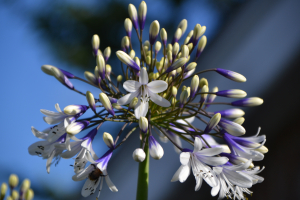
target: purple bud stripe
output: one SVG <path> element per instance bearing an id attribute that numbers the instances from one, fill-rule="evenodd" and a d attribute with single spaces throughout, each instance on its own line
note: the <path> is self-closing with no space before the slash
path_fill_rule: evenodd
<path id="1" fill-rule="evenodd" d="M 64 85 L 68 87 L 68 88 L 73 90 L 74 88 L 73 84 L 72 84 L 68 78 L 64 75 Z"/>
<path id="2" fill-rule="evenodd" d="M 144 28 L 145 23 L 146 19 L 146 16 L 144 16 L 140 18 L 139 16 L 139 24 L 140 30 L 143 30 Z"/>
<path id="3" fill-rule="evenodd" d="M 89 139 L 92 141 L 93 141 L 93 140 L 96 135 L 98 131 L 97 128 L 94 128 L 94 129 L 90 131 L 87 135 L 80 139 L 84 140 Z"/>
<path id="4" fill-rule="evenodd" d="M 149 33 L 149 39 L 150 45 L 154 45 L 154 44 L 156 40 L 158 35 L 151 35 L 151 33 Z"/>
<path id="5" fill-rule="evenodd" d="M 236 100 L 238 101 L 231 102 L 231 105 L 236 106 L 243 106 L 247 105 L 247 104 L 249 100 L 249 98 L 245 98 L 247 99 Z"/>
<path id="6" fill-rule="evenodd" d="M 101 165 L 101 167 L 105 169 L 106 168 L 109 161 L 112 155 L 113 151 L 113 149 L 109 149 L 102 157 L 95 161 Z"/>
<path id="7" fill-rule="evenodd" d="M 74 78 L 75 78 L 75 76 L 69 72 L 66 71 L 58 68 L 66 77 L 71 79 Z"/>

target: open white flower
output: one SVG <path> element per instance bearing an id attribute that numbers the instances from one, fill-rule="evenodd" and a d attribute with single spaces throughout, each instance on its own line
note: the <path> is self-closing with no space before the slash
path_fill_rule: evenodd
<path id="1" fill-rule="evenodd" d="M 124 105 L 129 104 L 134 97 L 136 97 L 139 99 L 137 104 L 135 108 L 135 115 L 138 120 L 141 116 L 145 117 L 147 113 L 148 109 L 148 103 L 149 99 L 153 101 L 156 104 L 163 107 L 168 107 L 171 105 L 170 102 L 157 94 L 164 91 L 168 88 L 168 84 L 164 81 L 160 80 L 156 80 L 149 83 L 148 82 L 148 74 L 146 69 L 142 67 L 140 74 L 139 81 L 129 80 L 125 82 L 124 82 L 123 86 L 126 91 L 131 92 L 119 99 L 117 103 L 120 105 Z"/>
<path id="2" fill-rule="evenodd" d="M 198 191 L 201 187 L 203 178 L 211 187 L 215 187 L 218 185 L 218 181 L 214 171 L 207 165 L 216 166 L 225 164 L 228 160 L 228 158 L 222 157 L 212 157 L 219 154 L 224 150 L 221 148 L 209 148 L 201 150 L 203 146 L 201 140 L 196 136 L 194 144 L 194 151 L 192 152 L 191 150 L 185 149 L 187 151 L 180 153 L 180 161 L 182 165 L 180 167 L 176 172 L 171 180 L 172 182 L 177 181 L 184 182 L 190 174 L 190 168 L 192 168 L 192 171 L 195 177 L 196 181 L 195 191 Z"/>

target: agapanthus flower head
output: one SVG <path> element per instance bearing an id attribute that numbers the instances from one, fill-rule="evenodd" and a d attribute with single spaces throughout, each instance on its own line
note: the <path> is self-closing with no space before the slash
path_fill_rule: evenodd
<path id="1" fill-rule="evenodd" d="M 164 150 L 160 142 L 170 142 L 180 157 L 181 166 L 173 176 L 172 181 L 184 182 L 192 171 L 196 181 L 195 191 L 199 190 L 204 180 L 212 189 L 212 196 L 219 194 L 219 199 L 226 197 L 234 199 L 246 199 L 246 194 L 253 194 L 248 188 L 255 184 L 262 182 L 263 178 L 257 175 L 261 170 L 257 167 L 255 162 L 262 160 L 268 149 L 264 146 L 266 139 L 264 135 L 247 137 L 240 137 L 247 132 L 243 126 L 245 112 L 237 107 L 248 107 L 262 105 L 263 99 L 256 97 L 245 98 L 247 93 L 243 90 L 227 88 L 222 85 L 222 90 L 210 83 L 210 89 L 207 78 L 201 76 L 206 72 L 213 71 L 220 75 L 237 82 L 245 82 L 246 78 L 241 74 L 225 69 L 216 68 L 199 71 L 202 66 L 197 66 L 197 61 L 207 45 L 206 26 L 197 25 L 184 36 L 188 26 L 187 19 L 182 19 L 169 39 L 165 27 L 169 24 L 161 24 L 156 19 L 146 28 L 147 5 L 143 0 L 136 10 L 136 5 L 128 4 L 128 18 L 124 19 L 125 34 L 120 40 L 120 49 L 100 48 L 100 37 L 95 34 L 92 38 L 92 51 L 95 58 L 95 67 L 84 73 L 85 80 L 66 71 L 50 65 L 42 65 L 42 71 L 55 78 L 69 89 L 85 97 L 88 104 L 77 104 L 76 99 L 72 98 L 72 102 L 62 111 L 56 103 L 55 107 L 57 112 L 42 109 L 44 121 L 52 126 L 41 131 L 31 127 L 33 135 L 41 140 L 29 146 L 28 150 L 30 155 L 37 155 L 47 160 L 46 167 L 49 174 L 51 164 L 58 162 L 60 158 L 68 159 L 74 157 L 74 162 L 73 166 L 75 174 L 72 179 L 76 181 L 86 180 L 80 193 L 85 197 L 95 193 L 99 187 L 98 199 L 104 180 L 112 192 L 118 192 L 117 188 L 110 179 L 107 170 L 108 164 L 115 150 L 125 147 L 128 138 L 132 135 L 139 136 L 140 140 L 135 146 L 132 156 L 134 160 L 140 163 L 139 170 L 139 185 L 137 193 L 138 199 L 147 199 L 145 194 L 147 190 L 149 174 L 149 156 L 157 160 L 161 159 L 164 155 Z M 98 90 L 81 91 L 75 88 L 69 79 L 74 79 L 85 82 Z M 108 149 L 103 155 L 98 157 L 93 147 L 102 143 Z M 120 68 L 109 62 L 113 50 L 116 54 Z M 218 97 L 237 98 L 244 98 L 230 102 L 217 102 Z M 120 122 L 122 126 L 117 133 L 109 128 Z M 94 139 L 100 131 L 104 142 L 95 143 Z M 232 107 L 220 110 L 214 106 L 218 104 Z M 159 136 L 159 143 L 154 136 L 154 131 Z M 143 33 L 149 27 L 149 36 Z M 89 130 L 85 136 L 80 136 L 85 130 Z M 99 98 L 93 95 L 97 91 Z M 90 107 L 93 112 L 86 112 Z M 182 145 L 191 145 L 192 148 L 186 147 Z M 139 41 L 138 45 L 131 41 Z M 110 126 L 101 126 L 105 123 Z M 132 33 L 133 28 L 136 36 Z"/>

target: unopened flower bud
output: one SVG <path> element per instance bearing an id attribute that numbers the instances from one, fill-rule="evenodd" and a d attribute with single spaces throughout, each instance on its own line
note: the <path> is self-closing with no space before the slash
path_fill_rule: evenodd
<path id="1" fill-rule="evenodd" d="M 173 46 L 172 52 L 173 58 L 178 54 L 179 50 L 179 45 L 176 41 Z"/>
<path id="2" fill-rule="evenodd" d="M 250 97 L 252 98 L 248 98 L 240 100 L 239 100 L 232 102 L 231 101 L 231 105 L 235 106 L 250 107 L 254 106 L 258 106 L 262 104 L 263 104 L 263 99 L 262 99 L 258 97 Z"/>
<path id="3" fill-rule="evenodd" d="M 133 60 L 135 56 L 135 51 L 133 50 L 132 49 L 129 53 L 129 55 Z"/>
<path id="4" fill-rule="evenodd" d="M 190 71 L 196 68 L 197 64 L 196 62 L 192 62 L 190 63 L 189 63 L 185 69 L 185 73 L 186 72 Z"/>
<path id="5" fill-rule="evenodd" d="M 241 117 L 246 113 L 242 110 L 237 108 L 231 108 L 233 109 L 229 109 L 220 111 L 216 111 L 215 113 L 220 113 L 222 117 L 229 118 L 236 118 Z"/>
<path id="6" fill-rule="evenodd" d="M 96 110 L 95 104 L 95 100 L 93 94 L 89 91 L 87 91 L 86 94 L 86 98 L 89 105 L 91 109 L 95 112 Z"/>
<path id="7" fill-rule="evenodd" d="M 97 55 L 100 44 L 100 39 L 98 35 L 96 33 L 94 36 L 93 34 L 92 41 L 92 46 L 94 54 Z"/>
<path id="8" fill-rule="evenodd" d="M 112 106 L 113 108 L 119 110 L 123 110 L 123 108 L 117 103 L 113 103 Z"/>
<path id="9" fill-rule="evenodd" d="M 12 196 L 8 196 L 6 200 L 14 200 Z"/>
<path id="10" fill-rule="evenodd" d="M 68 88 L 73 90 L 74 88 L 73 84 L 69 81 L 69 80 L 62 72 L 62 71 L 55 67 L 52 67 L 51 70 L 55 78 Z"/>
<path id="11" fill-rule="evenodd" d="M 202 89 L 205 84 L 208 88 L 208 82 L 206 78 L 201 78 L 199 82 L 199 89 Z"/>
<path id="12" fill-rule="evenodd" d="M 193 48 L 193 44 L 191 43 L 190 43 L 186 46 L 188 46 L 189 52 L 191 52 Z"/>
<path id="13" fill-rule="evenodd" d="M 190 37 L 188 36 L 187 35 L 186 39 L 185 39 L 183 44 L 188 45 L 190 40 Z"/>
<path id="14" fill-rule="evenodd" d="M 25 200 L 32 200 L 34 197 L 34 193 L 32 189 L 28 189 L 25 195 Z"/>
<path id="15" fill-rule="evenodd" d="M 165 72 L 166 73 L 168 73 L 172 71 L 177 69 L 177 68 L 181 67 L 186 64 L 187 60 L 187 58 L 180 58 L 176 61 L 168 68 L 167 69 Z"/>
<path id="16" fill-rule="evenodd" d="M 143 162 L 145 159 L 146 155 L 143 149 L 139 148 L 138 148 L 134 150 L 133 155 L 133 159 L 137 162 Z"/>
<path id="17" fill-rule="evenodd" d="M 148 56 L 147 55 L 146 60 L 147 65 L 150 65 L 151 63 L 151 58 L 152 57 Z"/>
<path id="18" fill-rule="evenodd" d="M 123 75 L 118 75 L 117 78 L 117 82 L 120 82 L 118 83 L 122 82 L 123 77 L 121 76 Z"/>
<path id="19" fill-rule="evenodd" d="M 178 27 L 173 37 L 172 44 L 173 44 L 179 41 L 182 35 L 182 30 L 179 28 Z"/>
<path id="20" fill-rule="evenodd" d="M 97 55 L 96 61 L 98 68 L 99 72 L 98 72 L 100 77 L 101 77 L 102 80 L 106 79 L 105 78 L 105 61 L 102 55 Z"/>
<path id="21" fill-rule="evenodd" d="M 200 40 L 197 48 L 196 57 L 199 57 L 200 55 L 203 51 L 206 45 L 207 41 L 207 37 L 206 36 L 202 36 L 202 38 Z"/>
<path id="22" fill-rule="evenodd" d="M 140 117 L 139 120 L 139 126 L 143 133 L 147 133 L 148 129 L 148 121 L 146 117 Z"/>
<path id="23" fill-rule="evenodd" d="M 146 1 L 142 1 L 139 6 L 138 13 L 138 17 L 140 30 L 143 30 L 144 28 L 146 18 L 147 10 L 147 6 L 145 2 Z"/>
<path id="24" fill-rule="evenodd" d="M 13 188 L 17 187 L 19 182 L 19 179 L 17 175 L 15 174 L 11 174 L 9 178 L 9 182 L 8 182 L 10 187 Z"/>
<path id="25" fill-rule="evenodd" d="M 182 45 L 181 52 L 181 56 L 179 57 L 183 57 L 187 58 L 189 55 L 189 50 L 187 45 Z"/>
<path id="26" fill-rule="evenodd" d="M 191 98 L 195 98 L 194 97 L 198 90 L 199 84 L 199 79 L 198 75 L 194 75 L 194 76 L 191 81 Z"/>
<path id="27" fill-rule="evenodd" d="M 102 104 L 108 112 L 109 113 L 114 116 L 115 114 L 113 108 L 109 99 L 106 94 L 102 92 L 102 93 L 99 94 L 99 99 Z"/>
<path id="28" fill-rule="evenodd" d="M 2 183 L 1 185 L 1 189 L 0 198 L 3 198 L 3 200 L 5 196 L 7 191 L 7 184 L 6 183 Z"/>
<path id="29" fill-rule="evenodd" d="M 182 70 L 182 68 L 177 68 L 176 71 L 177 74 L 181 74 Z"/>
<path id="30" fill-rule="evenodd" d="M 152 22 L 149 29 L 149 41 L 151 45 L 154 45 L 155 42 L 159 32 L 160 26 L 158 21 L 156 20 Z"/>
<path id="31" fill-rule="evenodd" d="M 182 90 L 182 92 L 187 89 L 187 86 L 183 85 L 182 88 L 181 92 Z"/>
<path id="32" fill-rule="evenodd" d="M 174 105 L 176 105 L 177 101 L 178 100 L 174 97 L 173 96 L 171 104 Z"/>
<path id="33" fill-rule="evenodd" d="M 167 51 L 171 51 L 172 53 L 173 48 L 172 44 L 168 44 L 167 47 Z"/>
<path id="34" fill-rule="evenodd" d="M 227 78 L 237 82 L 246 82 L 246 78 L 242 75 L 236 72 L 232 71 L 219 68 L 218 69 L 217 67 L 216 72 Z"/>
<path id="35" fill-rule="evenodd" d="M 138 57 L 134 57 L 134 61 L 140 68 L 140 61 Z"/>
<path id="36" fill-rule="evenodd" d="M 248 95 L 247 94 L 245 91 L 237 89 L 231 89 L 229 90 L 225 90 L 217 92 L 216 93 L 217 96 L 227 97 L 234 98 L 242 98 Z"/>
<path id="37" fill-rule="evenodd" d="M 191 92 L 191 88 L 189 87 L 186 88 L 186 89 L 188 93 L 188 97 L 190 97 Z"/>
<path id="38" fill-rule="evenodd" d="M 188 96 L 188 92 L 189 91 L 185 90 L 181 92 L 179 103 L 179 107 L 182 108 L 183 108 L 183 106 L 187 101 L 187 99 L 189 95 Z"/>
<path id="39" fill-rule="evenodd" d="M 110 57 L 111 53 L 111 49 L 108 45 L 108 47 L 106 47 L 103 54 L 105 61 L 106 63 Z"/>
<path id="40" fill-rule="evenodd" d="M 41 69 L 42 69 L 43 72 L 49 75 L 54 76 L 53 73 L 54 72 L 50 69 L 55 66 L 49 65 L 42 65 Z"/>
<path id="41" fill-rule="evenodd" d="M 75 115 L 81 113 L 85 113 L 85 112 L 88 108 L 87 106 L 83 105 L 68 105 L 70 106 L 66 106 L 64 109 L 64 113 L 68 115 Z"/>
<path id="42" fill-rule="evenodd" d="M 66 132 L 71 135 L 75 135 L 82 131 L 82 130 L 88 126 L 90 122 L 88 121 L 79 121 L 81 122 L 76 122 L 72 123 L 66 128 Z"/>
<path id="43" fill-rule="evenodd" d="M 112 136 L 110 136 L 112 135 L 106 132 L 104 132 L 103 135 L 103 140 L 105 143 L 109 148 L 113 148 L 114 146 L 114 141 Z"/>
<path id="44" fill-rule="evenodd" d="M 107 77 L 111 77 L 110 76 L 112 69 L 110 65 L 108 64 L 106 64 L 105 67 L 105 72 Z"/>
<path id="45" fill-rule="evenodd" d="M 167 33 L 165 29 L 163 27 L 160 32 L 160 36 L 163 44 L 165 47 L 167 43 Z"/>
<path id="46" fill-rule="evenodd" d="M 149 145 L 149 152 L 151 157 L 157 160 L 161 159 L 163 157 L 164 153 L 164 151 L 160 144 L 156 141 L 154 137 L 152 135 L 148 137 Z"/>
<path id="47" fill-rule="evenodd" d="M 192 37 L 194 33 L 194 30 L 191 30 L 188 35 L 188 37 Z"/>
<path id="48" fill-rule="evenodd" d="M 172 63 L 173 59 L 172 56 L 173 58 L 172 53 L 172 51 L 167 51 L 167 58 L 170 63 Z M 171 69 L 171 71 L 172 71 L 172 70 Z"/>
<path id="49" fill-rule="evenodd" d="M 135 29 L 138 29 L 138 20 L 137 11 L 134 5 L 133 4 L 129 4 L 128 7 L 128 12 L 131 20 Z"/>
<path id="50" fill-rule="evenodd" d="M 200 103 L 201 101 L 201 103 L 205 102 L 206 99 L 208 94 L 206 93 L 209 92 L 208 86 L 206 85 L 205 84 L 202 88 L 201 93 L 204 93 L 202 94 L 201 95 Z"/>
<path id="51" fill-rule="evenodd" d="M 221 114 L 220 113 L 216 113 L 210 120 L 206 127 L 204 131 L 204 133 L 208 133 L 217 125 L 218 125 L 219 122 L 221 118 Z"/>
<path id="52" fill-rule="evenodd" d="M 136 97 L 134 97 L 130 103 L 129 106 L 130 109 L 136 108 L 134 107 L 136 106 L 138 102 L 138 98 Z"/>
<path id="53" fill-rule="evenodd" d="M 19 192 L 15 190 L 13 190 L 11 196 L 13 199 L 14 200 L 18 200 L 19 198 Z"/>
<path id="54" fill-rule="evenodd" d="M 244 117 L 239 117 L 233 120 L 233 122 L 234 122 L 241 125 L 244 123 L 245 119 Z"/>
<path id="55" fill-rule="evenodd" d="M 30 180 L 28 179 L 24 179 L 22 183 L 21 188 L 22 191 L 26 191 L 30 188 L 31 184 Z"/>
<path id="56" fill-rule="evenodd" d="M 128 36 L 125 36 L 122 38 L 121 45 L 123 51 L 128 50 L 130 45 L 130 41 Z"/>
<path id="57" fill-rule="evenodd" d="M 177 88 L 174 86 L 172 86 L 172 94 L 174 98 L 176 98 L 177 92 Z"/>
<path id="58" fill-rule="evenodd" d="M 219 123 L 220 128 L 221 127 L 230 134 L 236 136 L 240 136 L 245 134 L 246 130 L 240 125 L 234 122 L 228 120 L 222 119 L 221 119 Z"/>
<path id="59" fill-rule="evenodd" d="M 161 42 L 157 41 L 155 44 L 155 52 L 156 54 L 160 51 L 161 47 Z"/>
<path id="60" fill-rule="evenodd" d="M 215 94 L 210 94 L 207 100 L 207 103 L 209 103 L 213 102 L 215 100 L 216 96 Z M 213 93 L 219 92 L 218 91 L 218 87 L 214 87 L 212 90 Z M 206 108 L 210 106 L 211 105 L 207 104 L 206 107 Z"/>
<path id="61" fill-rule="evenodd" d="M 180 28 L 182 31 L 182 36 L 184 34 L 187 28 L 188 24 L 186 19 L 183 19 L 179 24 L 177 28 Z"/>
<path id="62" fill-rule="evenodd" d="M 116 54 L 120 61 L 123 62 L 123 63 L 131 68 L 136 71 L 140 71 L 140 68 L 138 64 L 137 66 L 137 63 L 127 54 L 123 51 L 117 51 Z"/>
<path id="63" fill-rule="evenodd" d="M 84 74 L 85 78 L 92 84 L 98 86 L 98 81 L 94 74 L 88 71 L 85 71 Z"/>
<path id="64" fill-rule="evenodd" d="M 126 18 L 124 22 L 124 25 L 126 33 L 129 38 L 131 38 L 132 28 L 132 21 L 128 18 Z"/>

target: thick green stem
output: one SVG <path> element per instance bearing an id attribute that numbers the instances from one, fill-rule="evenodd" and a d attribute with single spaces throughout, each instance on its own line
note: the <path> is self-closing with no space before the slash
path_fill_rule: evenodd
<path id="1" fill-rule="evenodd" d="M 148 192 L 149 174 L 149 151 L 148 142 L 148 138 L 147 138 L 144 149 L 146 156 L 145 160 L 143 162 L 139 163 L 138 182 L 137 187 L 137 191 L 136 200 L 147 200 L 148 198 Z M 143 140 L 141 140 L 141 148 L 143 144 Z"/>

